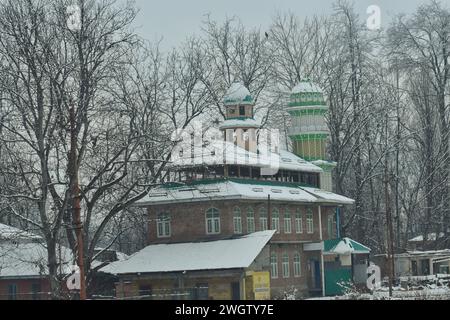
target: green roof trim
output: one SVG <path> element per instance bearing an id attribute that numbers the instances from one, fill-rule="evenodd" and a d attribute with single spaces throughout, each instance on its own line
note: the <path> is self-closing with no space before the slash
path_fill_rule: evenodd
<path id="1" fill-rule="evenodd" d="M 249 104 L 253 104 L 254 102 L 254 101 L 251 95 L 246 95 L 244 99 L 226 99 L 224 100 L 224 104 L 242 104 L 246 103 Z"/>
<path id="2" fill-rule="evenodd" d="M 303 101 L 301 102 L 291 102 L 287 105 L 290 107 L 303 106 L 327 106 L 324 101 Z"/>
<path id="3" fill-rule="evenodd" d="M 354 250 L 353 253 L 365 253 L 369 254 L 371 250 L 370 248 L 356 241 L 349 238 L 340 238 L 338 239 L 333 239 L 325 240 L 324 243 L 324 252 L 334 252 L 335 249 L 342 241 L 347 245 Z"/>
<path id="4" fill-rule="evenodd" d="M 239 116 L 235 117 L 229 117 L 224 120 L 242 120 L 242 121 L 250 119 L 254 120 L 254 118 L 253 117 L 245 116 Z"/>
<path id="5" fill-rule="evenodd" d="M 320 140 L 327 139 L 329 135 L 330 134 L 324 133 L 318 133 L 320 134 L 312 133 L 307 133 L 303 134 L 295 135 L 290 135 L 290 138 L 295 141 L 312 140 Z M 316 160 L 318 160 L 317 158 Z"/>
<path id="6" fill-rule="evenodd" d="M 237 183 L 242 184 L 246 184 L 268 186 L 272 186 L 297 187 L 313 187 L 315 186 L 305 184 L 288 182 L 264 180 L 249 179 L 229 178 L 219 178 L 215 179 L 202 179 L 184 183 L 174 182 L 166 183 L 161 186 L 164 188 L 169 189 L 180 188 L 190 186 L 206 185 L 219 183 L 228 181 Z"/>
<path id="7" fill-rule="evenodd" d="M 325 108 L 310 109 L 294 110 L 288 110 L 288 112 L 291 116 L 295 116 L 314 115 L 322 115 L 328 112 L 328 107 L 324 106 Z M 294 106 L 289 106 L 292 107 Z"/>

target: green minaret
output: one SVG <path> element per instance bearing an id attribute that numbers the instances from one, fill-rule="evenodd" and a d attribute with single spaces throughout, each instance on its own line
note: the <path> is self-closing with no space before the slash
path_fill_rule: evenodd
<path id="1" fill-rule="evenodd" d="M 328 110 L 328 107 L 324 99 L 323 92 L 317 85 L 308 80 L 302 80 L 291 92 L 290 99 L 287 110 L 291 117 L 291 126 L 289 130 L 289 136 L 293 144 L 293 152 L 300 157 L 320 167 L 325 171 L 320 176 L 321 184 L 321 188 L 328 191 L 332 191 L 332 186 L 331 173 L 336 163 L 327 160 L 326 150 L 329 136 L 329 130 L 325 120 L 325 115 Z"/>

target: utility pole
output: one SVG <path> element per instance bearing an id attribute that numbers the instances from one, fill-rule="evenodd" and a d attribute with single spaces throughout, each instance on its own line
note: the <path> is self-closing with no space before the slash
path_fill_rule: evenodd
<path id="1" fill-rule="evenodd" d="M 69 158 L 70 178 L 71 184 L 70 188 L 73 201 L 72 209 L 73 209 L 72 217 L 77 240 L 77 263 L 79 268 L 80 280 L 80 300 L 86 300 L 86 288 L 85 281 L 83 245 L 83 225 L 81 221 L 81 211 L 80 198 L 81 198 L 78 175 L 77 144 L 76 122 L 74 102 L 71 99 L 69 111 L 70 123 L 70 138 L 71 142 Z"/>
<path id="2" fill-rule="evenodd" d="M 271 201 L 270 194 L 268 194 L 268 230 L 271 230 L 272 228 L 272 222 L 271 218 L 272 220 L 271 205 Z"/>

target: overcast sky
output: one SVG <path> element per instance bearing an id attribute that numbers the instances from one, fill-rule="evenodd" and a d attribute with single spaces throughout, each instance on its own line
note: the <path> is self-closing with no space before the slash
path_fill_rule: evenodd
<path id="1" fill-rule="evenodd" d="M 205 19 L 205 15 L 209 13 L 213 19 L 221 21 L 227 17 L 238 16 L 247 27 L 260 27 L 264 29 L 268 27 L 274 14 L 278 11 L 282 12 L 291 11 L 301 17 L 310 16 L 316 14 L 329 14 L 333 13 L 332 0 L 134 0 L 140 11 L 135 23 L 138 34 L 150 41 L 163 37 L 162 48 L 167 49 L 179 45 L 187 36 L 199 33 L 201 22 Z M 381 19 L 382 27 L 385 27 L 393 15 L 400 13 L 411 13 L 420 4 L 428 2 L 430 0 L 356 0 L 356 10 L 361 16 L 364 22 L 368 16 L 366 12 L 369 5 L 378 5 L 381 10 Z"/>

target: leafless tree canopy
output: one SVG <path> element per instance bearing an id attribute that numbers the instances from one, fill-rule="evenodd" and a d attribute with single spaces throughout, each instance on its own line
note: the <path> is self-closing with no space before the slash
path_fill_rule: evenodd
<path id="1" fill-rule="evenodd" d="M 276 13 L 268 30 L 246 28 L 237 17 L 220 21 L 205 18 L 198 36 L 189 37 L 175 49 L 165 53 L 158 42 L 150 43 L 138 37 L 132 27 L 138 10 L 131 3 L 113 0 L 76 0 L 81 9 L 79 28 L 69 28 L 67 8 L 73 2 L 68 0 L 2 0 L 0 4 L 0 221 L 42 234 L 47 252 L 53 294 L 58 297 L 58 270 L 57 245 L 62 243 L 77 253 L 71 206 L 71 198 L 69 107 L 74 106 L 76 122 L 75 133 L 78 143 L 76 163 L 81 187 L 85 262 L 90 280 L 96 247 L 113 247 L 129 253 L 145 245 L 147 230 L 143 227 L 146 214 L 131 206 L 167 177 L 166 166 L 175 143 L 169 139 L 174 131 L 188 127 L 196 118 L 210 124 L 224 117 L 223 96 L 233 82 L 242 82 L 251 92 L 256 102 L 256 116 L 266 126 L 281 128 L 286 134 L 289 123 L 285 108 L 290 90 L 302 79 L 307 78 L 323 87 L 329 108 L 327 120 L 330 131 L 329 159 L 337 162 L 333 186 L 336 192 L 355 199 L 355 205 L 344 209 L 342 232 L 372 247 L 375 252 L 384 252 L 386 245 L 385 211 L 391 207 L 394 216 L 396 251 L 405 248 L 408 239 L 418 234 L 443 233 L 444 237 L 437 237 L 436 248 L 445 245 L 450 231 L 449 149 L 450 9 L 444 2 L 432 1 L 417 8 L 413 14 L 398 16 L 382 30 L 369 30 L 348 1 L 336 1 L 333 15 L 300 19 L 293 13 Z M 386 185 L 391 196 L 386 200 L 384 189 Z"/>

